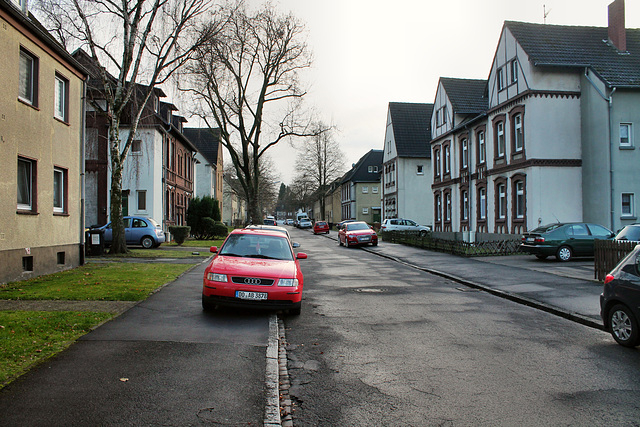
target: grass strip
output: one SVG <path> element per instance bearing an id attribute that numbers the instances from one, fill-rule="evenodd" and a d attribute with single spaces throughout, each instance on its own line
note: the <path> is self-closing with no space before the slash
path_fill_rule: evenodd
<path id="1" fill-rule="evenodd" d="M 97 325 L 111 318 L 115 314 L 107 313 L 81 312 L 52 312 L 30 311 L 0 311 L 0 388 L 35 365 L 64 350 L 80 337 L 88 332 Z"/>
<path id="2" fill-rule="evenodd" d="M 186 247 L 209 248 L 212 246 L 220 247 L 224 240 L 225 239 L 215 240 L 202 240 L 188 239 L 180 246 L 173 242 L 163 244 L 163 246 L 174 247 Z"/>
<path id="3" fill-rule="evenodd" d="M 105 253 L 104 257 L 117 259 L 120 258 L 193 258 L 191 257 L 200 258 L 207 257 L 212 255 L 209 251 L 208 245 L 205 250 L 199 248 L 194 252 L 199 252 L 199 254 L 194 256 L 193 251 L 181 249 L 182 250 L 170 250 L 162 249 L 164 250 L 131 249 L 125 254 L 113 254 Z M 202 260 L 198 258 L 196 262 L 200 262 Z M 179 247 L 174 245 L 175 248 Z"/>
<path id="4" fill-rule="evenodd" d="M 144 299 L 160 286 L 175 279 L 193 265 L 187 264 L 143 263 L 117 263 L 92 263 L 70 270 L 27 280 L 0 285 L 0 299 L 31 300 L 68 300 L 83 301 L 87 300 L 106 301 L 138 301 Z"/>

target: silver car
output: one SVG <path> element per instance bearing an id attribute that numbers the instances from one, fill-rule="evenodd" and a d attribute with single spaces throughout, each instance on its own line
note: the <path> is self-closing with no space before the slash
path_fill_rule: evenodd
<path id="1" fill-rule="evenodd" d="M 397 218 L 393 219 L 385 219 L 381 226 L 381 231 L 410 231 L 419 232 L 423 236 L 431 231 L 430 227 L 417 224 L 415 221 L 408 219 Z"/>

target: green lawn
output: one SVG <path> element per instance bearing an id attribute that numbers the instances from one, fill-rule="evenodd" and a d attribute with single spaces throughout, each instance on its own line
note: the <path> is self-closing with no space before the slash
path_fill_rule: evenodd
<path id="1" fill-rule="evenodd" d="M 225 239 L 215 240 L 202 240 L 188 239 L 180 246 L 185 247 L 208 248 L 212 246 L 220 246 Z M 171 242 L 163 244 L 163 246 L 174 247 L 179 247 L 175 242 Z"/>
<path id="2" fill-rule="evenodd" d="M 0 311 L 0 388 L 26 371 L 34 365 L 43 361 L 68 347 L 81 336 L 89 332 L 91 328 L 112 317 L 111 313 L 73 312 L 10 311 Z"/>
<path id="3" fill-rule="evenodd" d="M 144 249 L 131 249 L 125 254 L 116 254 L 112 255 L 107 252 L 103 255 L 108 258 L 174 258 L 207 257 L 213 254 L 209 253 L 208 246 L 205 248 L 196 248 L 192 250 L 184 250 L 178 249 L 174 250 Z M 194 255 L 193 252 L 199 252 L 199 255 Z M 178 248 L 177 244 L 172 247 Z"/>
<path id="4" fill-rule="evenodd" d="M 39 300 L 98 300 L 121 301 L 138 301 L 144 299 L 152 292 L 160 286 L 173 280 L 193 265 L 187 264 L 141 263 L 90 263 L 72 270 L 35 278 L 28 280 L 0 285 L 0 299 Z"/>

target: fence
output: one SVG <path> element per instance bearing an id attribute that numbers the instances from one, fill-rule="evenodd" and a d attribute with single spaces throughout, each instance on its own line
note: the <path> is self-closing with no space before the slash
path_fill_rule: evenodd
<path id="1" fill-rule="evenodd" d="M 468 257 L 475 256 L 508 255 L 519 253 L 520 239 L 508 238 L 491 241 L 482 241 L 468 242 L 460 240 L 455 240 L 436 238 L 430 234 L 423 236 L 416 232 L 386 231 L 382 233 L 382 240 L 394 243 L 398 243 L 430 250 Z"/>
<path id="2" fill-rule="evenodd" d="M 633 242 L 616 240 L 595 240 L 594 251 L 594 272 L 596 280 L 604 280 L 606 276 L 627 254 L 633 250 L 637 242 Z"/>

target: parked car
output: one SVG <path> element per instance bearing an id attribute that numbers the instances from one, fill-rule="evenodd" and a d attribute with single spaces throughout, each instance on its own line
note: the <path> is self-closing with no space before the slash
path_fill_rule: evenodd
<path id="1" fill-rule="evenodd" d="M 290 219 L 286 219 L 285 221 L 285 225 L 292 225 L 294 224 L 294 220 L 289 218 Z"/>
<path id="2" fill-rule="evenodd" d="M 266 225 L 272 226 L 276 226 L 277 224 L 275 219 L 267 218 L 263 220 L 263 224 Z"/>
<path id="3" fill-rule="evenodd" d="M 260 229 L 277 231 L 282 233 L 286 235 L 289 240 L 291 241 L 290 236 L 287 229 L 284 228 L 279 226 L 264 225 L 256 224 L 251 224 L 244 227 L 247 229 Z M 290 242 L 292 243 L 292 247 L 295 248 L 300 247 L 300 244 L 295 242 Z"/>
<path id="4" fill-rule="evenodd" d="M 274 230 L 258 229 L 236 229 L 229 234 L 219 250 L 215 246 L 210 248 L 211 252 L 216 254 L 205 270 L 203 280 L 202 304 L 203 310 L 208 311 L 219 305 L 238 307 L 247 307 L 288 310 L 289 314 L 300 315 L 304 278 L 298 260 L 308 258 L 303 252 L 295 255 L 290 242 L 283 233 Z"/>
<path id="5" fill-rule="evenodd" d="M 601 315 L 605 329 L 611 333 L 616 342 L 624 346 L 633 347 L 640 345 L 640 331 L 639 327 L 640 313 L 640 245 L 638 245 L 605 277 L 603 292 L 600 297 Z"/>
<path id="6" fill-rule="evenodd" d="M 141 245 L 143 248 L 148 249 L 160 246 L 165 240 L 165 235 L 161 227 L 153 218 L 133 216 L 127 216 L 123 218 L 125 230 L 125 239 L 127 245 Z M 103 236 L 105 246 L 110 246 L 112 242 L 112 234 L 111 221 L 105 225 L 97 228 L 105 231 Z"/>
<path id="7" fill-rule="evenodd" d="M 342 246 L 343 244 L 347 247 L 365 244 L 371 244 L 374 246 L 378 246 L 378 237 L 376 233 L 366 222 L 360 221 L 345 223 L 344 227 L 339 230 L 338 235 L 339 245 Z"/>
<path id="8" fill-rule="evenodd" d="M 298 223 L 298 228 L 302 229 L 311 228 L 314 226 L 309 218 L 301 218 Z"/>
<path id="9" fill-rule="evenodd" d="M 329 234 L 330 229 L 329 228 L 329 224 L 325 221 L 317 221 L 313 226 L 313 230 L 314 234 L 318 234 L 323 233 Z"/>
<path id="10" fill-rule="evenodd" d="M 339 230 L 341 230 L 346 224 L 354 222 L 357 222 L 357 220 L 349 219 L 350 220 L 346 220 L 339 222 L 336 226 L 336 228 Z"/>
<path id="11" fill-rule="evenodd" d="M 430 227 L 417 224 L 415 221 L 409 219 L 397 218 L 395 219 L 385 219 L 381 226 L 381 231 L 412 231 L 419 232 L 422 237 L 431 231 Z"/>
<path id="12" fill-rule="evenodd" d="M 530 232 L 524 233 L 520 247 L 521 251 L 534 255 L 540 259 L 544 259 L 550 256 L 554 256 L 560 261 L 569 261 L 572 257 L 590 256 L 594 256 L 594 239 L 600 239 L 605 240 L 614 238 L 614 233 L 608 229 L 600 225 L 587 223 L 556 223 L 542 226 L 537 228 Z"/>
<path id="13" fill-rule="evenodd" d="M 619 231 L 614 238 L 616 240 L 637 241 L 640 242 L 640 224 L 632 224 L 626 226 Z"/>

